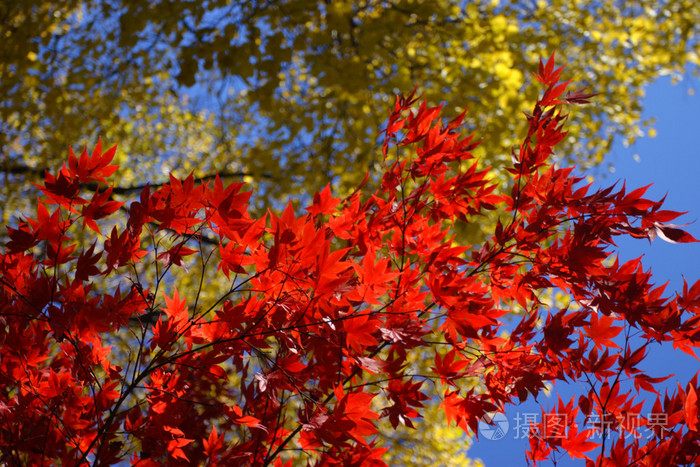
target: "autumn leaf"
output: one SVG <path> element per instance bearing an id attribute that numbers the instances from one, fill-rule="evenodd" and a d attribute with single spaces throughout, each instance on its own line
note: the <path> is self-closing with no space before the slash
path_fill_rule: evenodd
<path id="1" fill-rule="evenodd" d="M 590 313 L 590 325 L 584 327 L 587 337 L 589 337 L 595 342 L 595 347 L 602 350 L 606 348 L 621 348 L 612 339 L 618 336 L 624 328 L 623 326 L 613 326 L 611 325 L 617 321 L 613 316 L 607 316 L 597 313 Z"/>
<path id="2" fill-rule="evenodd" d="M 321 192 L 317 192 L 314 196 L 313 205 L 306 210 L 312 215 L 315 216 L 331 214 L 340 201 L 340 198 L 331 198 L 331 193 L 330 184 L 327 184 L 325 188 Z"/>
<path id="3" fill-rule="evenodd" d="M 71 148 L 69 148 L 69 154 L 68 169 L 71 175 L 77 178 L 82 183 L 87 183 L 93 181 L 98 181 L 102 183 L 106 183 L 106 177 L 110 176 L 118 169 L 118 165 L 109 165 L 116 153 L 116 145 L 109 149 L 103 155 L 101 145 L 101 138 L 96 145 L 91 155 L 88 155 L 87 146 L 77 159 Z"/>

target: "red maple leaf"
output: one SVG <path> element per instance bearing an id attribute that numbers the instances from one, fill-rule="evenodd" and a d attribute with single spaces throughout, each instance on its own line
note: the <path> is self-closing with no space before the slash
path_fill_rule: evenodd
<path id="1" fill-rule="evenodd" d="M 106 177 L 110 176 L 118 169 L 118 165 L 109 165 L 116 153 L 116 145 L 109 149 L 103 155 L 101 145 L 101 138 L 94 148 L 92 155 L 88 156 L 87 147 L 82 152 L 79 159 L 76 157 L 71 148 L 69 148 L 69 154 L 68 169 L 70 174 L 78 179 L 82 183 L 86 183 L 96 181 L 106 183 Z"/>

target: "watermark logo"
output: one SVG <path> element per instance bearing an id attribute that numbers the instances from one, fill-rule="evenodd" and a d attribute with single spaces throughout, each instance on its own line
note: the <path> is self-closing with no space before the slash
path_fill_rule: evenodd
<path id="1" fill-rule="evenodd" d="M 565 438 L 571 428 L 575 428 L 579 432 L 584 429 L 591 431 L 589 439 L 619 437 L 639 439 L 643 438 L 650 439 L 664 431 L 668 425 L 668 415 L 664 413 L 649 413 L 645 417 L 637 413 L 628 413 L 612 418 L 601 419 L 597 414 L 593 413 L 584 418 L 583 423 L 579 424 L 569 417 L 570 413 L 515 413 L 512 426 L 504 413 L 484 413 L 478 424 L 479 437 L 494 441 L 502 440 L 510 433 L 514 439 L 528 439 L 533 436 L 541 438 Z"/>
<path id="2" fill-rule="evenodd" d="M 478 427 L 479 434 L 486 439 L 495 441 L 503 439 L 509 431 L 509 422 L 506 416 L 502 413 L 487 413 L 480 419 Z"/>

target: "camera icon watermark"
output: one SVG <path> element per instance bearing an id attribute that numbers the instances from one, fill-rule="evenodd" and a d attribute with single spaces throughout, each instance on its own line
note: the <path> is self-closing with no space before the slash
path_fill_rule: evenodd
<path id="1" fill-rule="evenodd" d="M 482 416 L 479 422 L 478 427 L 479 434 L 486 439 L 495 441 L 503 439 L 508 433 L 510 425 L 508 420 L 504 413 L 496 412 L 498 413 L 487 413 Z"/>

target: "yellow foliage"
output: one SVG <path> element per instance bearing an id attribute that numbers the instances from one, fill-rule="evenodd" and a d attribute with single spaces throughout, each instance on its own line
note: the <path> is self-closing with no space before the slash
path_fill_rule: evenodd
<path id="1" fill-rule="evenodd" d="M 447 426 L 444 421 L 444 415 L 436 403 L 427 406 L 422 420 L 416 422 L 416 430 L 401 426 L 395 431 L 389 426 L 383 428 L 382 432 L 392 447 L 385 455 L 384 461 L 391 466 L 450 466 L 483 467 L 483 463 L 478 460 L 468 459 L 467 452 L 472 441 L 466 437 L 461 429 L 454 426 Z"/>

